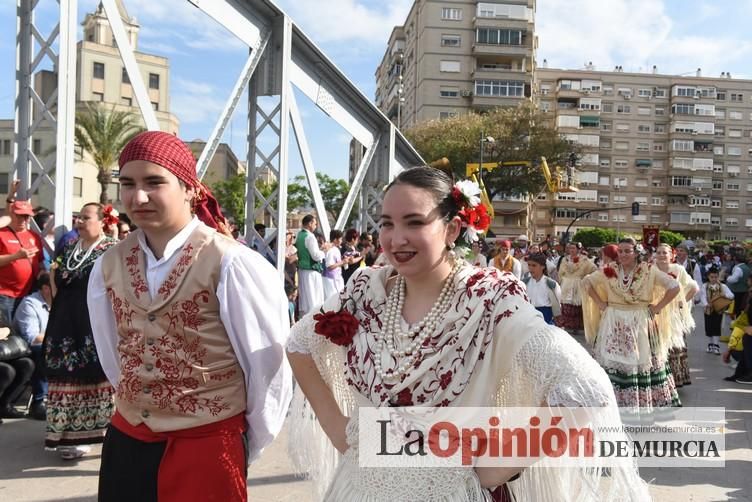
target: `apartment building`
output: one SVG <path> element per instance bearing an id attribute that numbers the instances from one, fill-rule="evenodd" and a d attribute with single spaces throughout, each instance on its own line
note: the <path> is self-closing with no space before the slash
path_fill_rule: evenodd
<path id="1" fill-rule="evenodd" d="M 736 79 L 725 73 L 719 77 L 689 76 L 660 75 L 654 68 L 652 73 L 627 73 L 616 67 L 615 71 L 536 69 L 537 91 L 534 98 L 563 135 L 583 148 L 578 167 L 578 192 L 542 196 L 535 200 L 532 232 L 537 240 L 549 234 L 561 236 L 576 214 L 586 210 L 596 210 L 572 227 L 604 227 L 640 234 L 644 225 L 657 225 L 695 238 L 741 240 L 752 238 L 752 81 Z M 633 202 L 640 203 L 639 215 L 632 216 L 630 208 Z M 613 207 L 626 207 L 622 210 L 602 211 Z"/>
<path id="2" fill-rule="evenodd" d="M 115 43 L 109 22 L 101 5 L 95 11 L 86 15 L 83 22 L 83 39 L 77 43 L 77 69 L 76 90 L 77 110 L 85 110 L 87 102 L 99 102 L 116 111 L 129 111 L 141 118 L 131 86 Z M 169 59 L 135 50 L 135 56 L 161 130 L 178 134 L 179 120 L 170 110 L 169 80 L 170 76 Z M 97 179 L 97 170 L 87 153 L 76 147 L 73 186 L 73 207 L 77 208 L 88 202 L 98 201 L 101 189 Z M 0 120 L 0 197 L 4 197 L 8 191 L 13 164 L 14 120 Z M 205 178 L 212 181 L 224 179 L 237 173 L 241 167 L 234 154 L 223 144 L 219 148 L 220 158 L 211 163 Z M 49 162 L 54 154 L 56 138 L 54 130 L 45 120 L 33 136 L 33 152 L 39 157 L 43 164 Z M 44 70 L 34 75 L 34 89 L 45 103 L 57 89 L 57 75 L 54 71 Z M 137 49 L 140 26 L 126 11 L 122 2 L 118 0 L 117 5 L 131 45 Z M 32 203 L 50 208 L 54 207 L 54 189 L 43 183 L 32 197 Z M 121 200 L 116 165 L 113 173 L 115 178 L 108 188 L 108 197 L 117 207 Z M 32 185 L 38 176 L 35 172 L 32 176 Z"/>
<path id="3" fill-rule="evenodd" d="M 531 97 L 536 43 L 534 28 L 535 0 L 511 1 L 500 3 L 492 3 L 469 0 L 440 1 L 436 0 L 416 0 L 402 26 L 395 27 L 391 34 L 386 51 L 375 74 L 377 85 L 375 102 L 394 123 L 403 128 L 428 120 L 448 117 L 466 112 L 472 109 L 480 110 L 501 106 L 516 106 L 520 101 Z"/>

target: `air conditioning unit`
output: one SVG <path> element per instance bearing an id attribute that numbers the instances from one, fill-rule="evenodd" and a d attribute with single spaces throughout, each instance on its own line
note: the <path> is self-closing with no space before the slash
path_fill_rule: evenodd
<path id="1" fill-rule="evenodd" d="M 591 91 L 588 89 L 582 89 L 581 91 L 582 93 L 587 95 L 590 94 Z"/>
<path id="2" fill-rule="evenodd" d="M 471 90 L 462 90 L 461 93 L 462 97 L 472 97 L 473 95 L 473 91 Z"/>
<path id="3" fill-rule="evenodd" d="M 623 96 L 625 100 L 630 100 L 632 96 L 628 94 L 627 94 Z"/>
<path id="4" fill-rule="evenodd" d="M 739 173 L 735 172 L 730 172 L 727 174 L 731 177 L 737 177 Z"/>
<path id="5" fill-rule="evenodd" d="M 701 96 L 699 94 L 695 94 L 693 97 L 694 99 L 699 100 Z"/>

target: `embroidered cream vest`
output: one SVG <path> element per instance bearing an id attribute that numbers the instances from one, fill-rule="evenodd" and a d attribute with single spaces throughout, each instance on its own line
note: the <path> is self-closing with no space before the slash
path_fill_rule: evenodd
<path id="1" fill-rule="evenodd" d="M 219 315 L 219 305 L 216 295 L 222 257 L 227 247 L 238 244 L 202 224 L 190 236 L 181 250 L 173 268 L 159 289 L 156 298 L 150 297 L 145 277 L 145 258 L 135 232 L 103 256 L 104 281 L 117 323 L 121 377 L 117 387 L 115 400 L 118 411 L 132 425 L 144 423 L 155 432 L 181 430 L 220 421 L 246 411 L 246 393 L 244 376 Z"/>

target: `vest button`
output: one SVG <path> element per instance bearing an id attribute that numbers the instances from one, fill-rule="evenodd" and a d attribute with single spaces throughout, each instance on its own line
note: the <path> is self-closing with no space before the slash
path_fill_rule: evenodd
<path id="1" fill-rule="evenodd" d="M 154 338 L 147 338 L 147 344 L 151 346 L 152 344 L 153 346 L 155 342 Z"/>
<path id="2" fill-rule="evenodd" d="M 152 371 L 153 369 L 153 364 L 149 363 L 145 364 L 145 369 L 148 371 Z"/>
<path id="3" fill-rule="evenodd" d="M 151 393 L 151 388 L 147 386 L 143 388 L 143 391 L 146 395 L 147 394 Z"/>
<path id="4" fill-rule="evenodd" d="M 156 319 L 156 315 L 154 314 L 149 314 L 148 317 L 147 317 L 150 322 L 154 322 Z"/>
<path id="5" fill-rule="evenodd" d="M 143 410 L 141 414 L 143 418 L 148 418 L 150 415 L 149 411 L 145 410 Z"/>

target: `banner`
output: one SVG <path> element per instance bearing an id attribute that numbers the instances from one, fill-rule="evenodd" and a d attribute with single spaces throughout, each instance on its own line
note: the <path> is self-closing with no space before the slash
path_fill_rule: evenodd
<path id="1" fill-rule="evenodd" d="M 643 247 L 655 250 L 660 243 L 659 226 L 651 225 L 647 226 L 643 226 Z"/>

